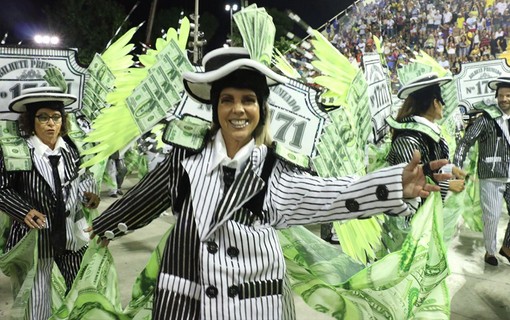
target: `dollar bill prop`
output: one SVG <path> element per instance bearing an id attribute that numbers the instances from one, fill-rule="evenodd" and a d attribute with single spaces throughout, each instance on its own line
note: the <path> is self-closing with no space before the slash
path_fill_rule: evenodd
<path id="1" fill-rule="evenodd" d="M 162 119 L 166 117 L 168 111 L 180 101 L 181 97 L 180 93 L 183 89 L 182 79 L 181 76 L 183 72 L 193 70 L 192 66 L 175 41 L 170 41 L 168 45 L 158 54 L 156 64 L 150 68 L 148 76 L 133 92 L 126 100 L 127 105 L 140 132 L 147 132 Z"/>
<path id="2" fill-rule="evenodd" d="M 67 84 L 64 77 L 62 73 L 59 68 L 53 67 L 51 67 L 45 70 L 45 74 L 43 77 L 49 85 L 49 86 L 58 87 L 63 92 L 67 92 L 68 90 Z"/>
<path id="3" fill-rule="evenodd" d="M 99 114 L 102 109 L 109 106 L 107 99 L 107 94 L 113 91 L 115 80 L 115 76 L 103 60 L 100 55 L 96 53 L 92 61 L 87 69 L 88 78 L 85 84 L 83 101 L 81 110 L 79 111 L 90 121 L 94 120 Z"/>
<path id="4" fill-rule="evenodd" d="M 113 257 L 107 248 L 98 246 L 95 242 L 90 245 L 85 254 L 79 272 L 70 292 L 63 299 L 50 319 L 54 320 L 63 319 L 86 319 L 119 320 L 127 319 L 142 320 L 150 320 L 152 313 L 152 301 L 164 247 L 169 234 L 172 230 L 173 224 L 158 244 L 145 267 L 138 276 L 132 288 L 132 299 L 124 309 L 120 303 L 117 273 L 115 269 Z"/>
<path id="5" fill-rule="evenodd" d="M 234 20 L 242 36 L 244 46 L 249 51 L 251 59 L 258 61 L 268 66 L 271 64 L 276 30 L 272 17 L 268 14 L 264 8 L 258 8 L 256 4 L 252 4 L 245 8 L 244 8 L 233 15 Z M 254 29 L 258 32 L 253 32 Z"/>
<path id="6" fill-rule="evenodd" d="M 163 44 L 158 40 L 156 47 L 162 47 L 156 51 L 152 50 L 150 55 L 141 55 L 140 59 L 148 68 L 133 69 L 126 77 L 127 84 L 108 95 L 108 100 L 112 103 L 112 107 L 103 109 L 101 115 L 96 118 L 92 131 L 87 137 L 86 141 L 97 142 L 96 146 L 84 152 L 93 155 L 92 159 L 84 163 L 82 167 L 87 167 L 105 159 L 114 152 L 123 148 L 131 142 L 150 130 L 159 122 L 165 119 L 181 99 L 181 92 L 183 88 L 181 76 L 183 72 L 192 70 L 192 66 L 183 51 L 179 46 L 176 39 L 171 38 Z"/>
<path id="7" fill-rule="evenodd" d="M 210 130 L 210 123 L 197 117 L 190 116 L 186 116 L 181 119 L 171 119 L 165 128 L 163 136 L 163 141 L 169 144 L 179 146 L 189 150 L 198 151 L 203 149 L 206 143 L 209 130 Z"/>
<path id="8" fill-rule="evenodd" d="M 366 267 L 353 260 L 338 249 L 336 251 L 304 228 L 283 230 L 279 233 L 293 290 L 300 295 L 309 306 L 336 319 L 449 319 L 449 295 L 445 280 L 449 273 L 442 233 L 442 206 L 440 194 L 436 192 L 432 194 L 418 211 L 411 223 L 411 230 L 401 249 Z"/>
<path id="9" fill-rule="evenodd" d="M 20 135 L 17 121 L 9 120 L 0 120 L 0 143 L 5 165 L 7 171 L 24 171 L 32 169 L 32 162 L 27 143 Z"/>
<path id="10" fill-rule="evenodd" d="M 465 162 L 463 168 L 468 175 L 465 181 L 465 191 L 458 193 L 452 193 L 446 198 L 444 206 L 445 212 L 450 212 L 454 215 L 458 216 L 462 216 L 464 222 L 470 230 L 477 232 L 481 232 L 483 229 L 482 212 L 480 198 L 480 191 L 479 180 L 477 174 L 478 142 L 473 146 L 469 151 Z M 447 232 L 445 227 L 445 235 L 454 231 Z"/>
<path id="11" fill-rule="evenodd" d="M 12 291 L 14 301 L 10 311 L 11 319 L 23 320 L 25 316 L 25 312 L 31 292 L 37 266 L 37 260 L 38 252 L 37 248 L 38 230 L 32 230 L 8 252 L 4 252 L 4 246 L 0 246 L 0 269 L 6 276 L 10 277 Z M 0 211 L 0 230 L 5 231 L 10 229 L 10 220 L 6 213 Z"/>

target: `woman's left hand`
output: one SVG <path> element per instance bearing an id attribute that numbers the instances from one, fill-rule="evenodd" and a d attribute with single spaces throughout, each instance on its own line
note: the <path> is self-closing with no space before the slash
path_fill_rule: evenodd
<path id="1" fill-rule="evenodd" d="M 87 201 L 85 204 L 86 207 L 92 209 L 96 209 L 98 206 L 100 202 L 100 197 L 97 195 L 93 193 L 89 192 L 84 192 L 84 195 Z"/>
<path id="2" fill-rule="evenodd" d="M 420 165 L 421 156 L 419 151 L 415 150 L 412 158 L 408 165 L 404 168 L 402 180 L 403 188 L 403 194 L 404 198 L 427 197 L 432 192 L 441 190 L 439 186 L 434 184 L 428 184 L 426 178 L 427 170 L 434 171 L 438 170 L 444 165 L 448 164 L 448 160 L 444 159 L 432 161 L 424 165 Z M 450 179 L 453 175 L 444 173 L 440 174 L 435 172 L 432 177 L 437 181 L 442 181 Z"/>

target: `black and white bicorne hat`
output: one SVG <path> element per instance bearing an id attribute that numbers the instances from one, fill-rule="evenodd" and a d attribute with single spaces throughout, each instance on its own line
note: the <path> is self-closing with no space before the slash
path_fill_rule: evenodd
<path id="1" fill-rule="evenodd" d="M 441 85 L 453 81 L 451 76 L 442 77 L 440 78 L 436 72 L 430 72 L 432 73 L 427 73 L 420 76 L 411 81 L 402 87 L 397 93 L 397 97 L 401 99 L 405 99 L 413 93 L 428 87 L 435 85 Z"/>
<path id="2" fill-rule="evenodd" d="M 498 90 L 496 89 L 500 86 L 510 87 L 510 74 L 505 74 L 507 75 L 503 75 L 495 79 L 488 82 L 488 87 L 493 90 Z"/>
<path id="3" fill-rule="evenodd" d="M 183 72 L 183 78 L 184 86 L 188 94 L 194 99 L 201 103 L 210 104 L 211 100 L 210 92 L 212 83 L 223 78 L 233 72 L 240 69 L 245 69 L 258 71 L 266 77 L 267 85 L 270 86 L 282 83 L 287 83 L 289 79 L 276 73 L 266 66 L 255 60 L 251 59 L 247 49 L 240 47 L 228 47 L 216 49 L 208 53 L 203 57 L 202 62 L 204 68 L 204 72 Z"/>
<path id="4" fill-rule="evenodd" d="M 77 100 L 77 97 L 73 95 L 64 93 L 59 87 L 39 87 L 35 88 L 31 88 L 22 90 L 20 95 L 12 100 L 9 105 L 9 109 L 13 112 L 22 113 L 27 111 L 27 105 L 36 104 L 36 102 L 39 106 L 41 102 L 60 102 L 64 107 L 73 103 Z"/>

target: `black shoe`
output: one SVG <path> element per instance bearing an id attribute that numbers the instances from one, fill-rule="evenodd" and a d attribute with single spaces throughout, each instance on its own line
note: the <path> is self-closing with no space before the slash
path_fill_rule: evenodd
<path id="1" fill-rule="evenodd" d="M 503 256 L 510 262 L 510 255 L 508 255 L 504 252 L 502 248 L 501 248 L 499 252 L 499 254 Z"/>
<path id="2" fill-rule="evenodd" d="M 115 193 L 108 195 L 113 198 L 118 198 L 118 195 Z"/>
<path id="3" fill-rule="evenodd" d="M 498 261 L 496 257 L 491 255 L 488 255 L 486 252 L 484 259 L 487 264 L 489 264 L 493 266 L 498 266 Z"/>
<path id="4" fill-rule="evenodd" d="M 122 195 L 124 194 L 123 191 L 119 189 L 118 191 L 117 189 L 117 195 L 123 196 Z"/>

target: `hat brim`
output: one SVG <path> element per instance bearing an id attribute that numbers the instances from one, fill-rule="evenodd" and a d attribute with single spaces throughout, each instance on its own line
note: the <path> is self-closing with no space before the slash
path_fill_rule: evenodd
<path id="1" fill-rule="evenodd" d="M 496 79 L 495 79 L 488 82 L 488 87 L 493 90 L 497 90 L 498 84 L 504 83 L 505 84 L 510 86 L 510 77 L 501 77 Z"/>
<path id="2" fill-rule="evenodd" d="M 447 76 L 449 77 L 446 77 L 438 78 L 426 81 L 419 82 L 407 85 L 403 87 L 398 91 L 397 96 L 400 99 L 405 99 L 411 94 L 418 91 L 436 84 L 440 86 L 449 82 L 452 81 L 452 77 Z"/>
<path id="3" fill-rule="evenodd" d="M 57 93 L 46 93 L 42 94 L 38 93 L 28 94 L 19 96 L 11 101 L 9 105 L 9 109 L 13 112 L 19 113 L 23 113 L 27 111 L 27 105 L 38 102 L 62 102 L 65 107 L 75 102 L 77 99 L 74 95 Z"/>
<path id="4" fill-rule="evenodd" d="M 211 102 L 210 92 L 212 83 L 222 78 L 239 69 L 252 69 L 257 71 L 266 76 L 267 85 L 271 86 L 282 83 L 289 83 L 289 78 L 276 73 L 264 65 L 254 60 L 246 58 L 243 58 L 232 61 L 217 69 L 207 72 L 183 72 L 183 80 L 184 86 L 187 92 L 192 98 L 201 103 L 210 104 Z"/>

